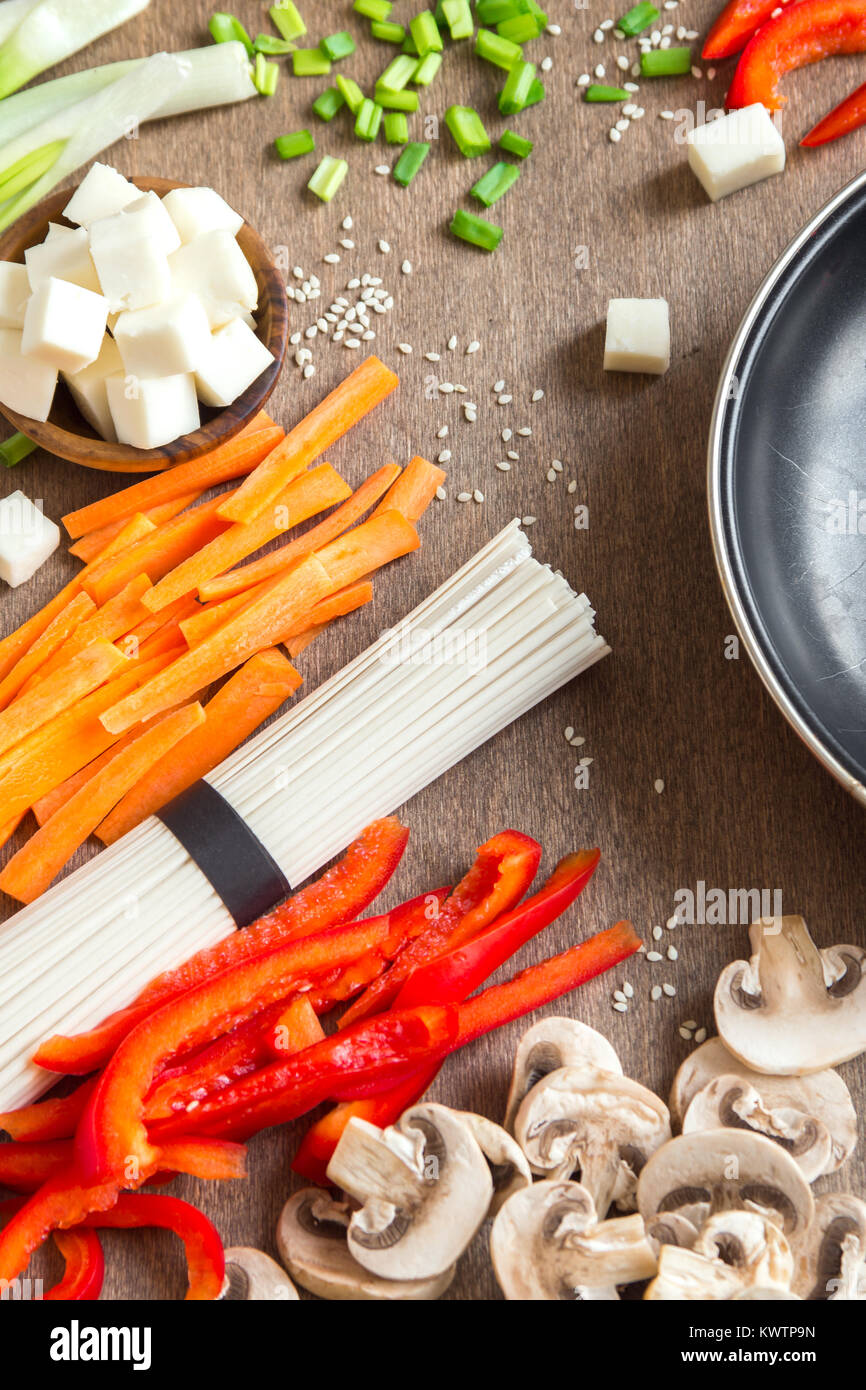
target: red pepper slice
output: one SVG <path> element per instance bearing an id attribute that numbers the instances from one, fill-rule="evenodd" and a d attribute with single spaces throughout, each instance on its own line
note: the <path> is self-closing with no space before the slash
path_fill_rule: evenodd
<path id="1" fill-rule="evenodd" d="M 46 1301 L 90 1301 L 98 1299 L 103 1285 L 105 1266 L 101 1244 L 94 1230 L 79 1229 L 53 1232 L 53 1239 L 65 1261 L 65 1270 L 62 1279 L 43 1295 Z"/>
<path id="2" fill-rule="evenodd" d="M 33 1192 L 49 1179 L 69 1169 L 72 1160 L 73 1146 L 71 1138 L 66 1140 L 10 1143 L 0 1145 L 0 1186 L 18 1192 Z"/>
<path id="3" fill-rule="evenodd" d="M 786 73 L 833 55 L 866 52 L 866 6 L 862 0 L 798 0 L 774 19 L 768 20 L 750 40 L 739 61 L 726 101 L 727 106 L 732 109 L 761 103 L 770 111 L 781 109 L 787 99 L 779 93 L 779 82 Z"/>
<path id="4" fill-rule="evenodd" d="M 32 1193 L 50 1179 L 69 1171 L 74 1161 L 73 1139 L 0 1144 L 0 1186 L 19 1192 Z M 245 1146 L 239 1144 L 209 1139 L 171 1142 L 161 1150 L 160 1163 L 166 1173 L 174 1174 L 181 1173 L 207 1180 L 245 1178 L 247 1174 Z"/>
<path id="5" fill-rule="evenodd" d="M 94 1029 L 72 1037 L 55 1036 L 42 1045 L 33 1058 L 39 1066 L 65 1074 L 85 1074 L 105 1064 L 124 1037 L 154 1009 L 229 968 L 297 938 L 312 935 L 339 924 L 354 920 L 384 888 L 400 861 L 408 839 L 408 830 L 392 817 L 373 822 L 349 848 L 344 857 L 316 881 L 251 926 L 211 948 L 196 953 L 180 967 L 156 977 L 129 1007 L 116 1012 Z"/>
<path id="6" fill-rule="evenodd" d="M 20 1141 L 44 1141 L 72 1137 L 81 1114 L 96 1082 L 89 1081 L 84 1083 L 68 1096 L 48 1099 L 0 1115 L 0 1130 L 6 1131 L 12 1139 Z"/>
<path id="7" fill-rule="evenodd" d="M 67 1169 L 45 1182 L 15 1213 L 0 1233 L 0 1279 L 11 1283 L 25 1271 L 31 1256 L 45 1241 L 53 1231 L 77 1226 L 92 1212 L 109 1208 L 117 1201 L 118 1187 L 115 1182 L 94 1186 L 84 1182 L 74 1169 Z"/>
<path id="8" fill-rule="evenodd" d="M 835 140 L 857 129 L 866 124 L 866 83 L 864 83 L 820 121 L 813 128 L 800 142 L 803 146 L 816 147 Z"/>
<path id="9" fill-rule="evenodd" d="M 703 47 L 702 56 L 707 61 L 718 61 L 739 53 L 758 28 L 769 19 L 776 10 L 791 2 L 791 0 L 730 0 L 712 26 Z"/>
<path id="10" fill-rule="evenodd" d="M 467 940 L 517 903 L 532 883 L 540 861 L 541 847 L 536 841 L 514 830 L 506 830 L 493 837 L 479 848 L 475 862 L 428 928 L 404 949 L 389 970 L 379 977 L 343 1015 L 338 1027 L 346 1028 L 390 1006 L 411 972 L 423 963 Z"/>
<path id="11" fill-rule="evenodd" d="M 189 1287 L 185 1297 L 187 1301 L 207 1301 L 217 1299 L 221 1292 L 225 1275 L 224 1247 L 216 1228 L 199 1209 L 176 1197 L 157 1194 L 124 1193 L 118 1199 L 116 1205 L 109 1210 L 90 1214 L 84 1218 L 83 1225 L 90 1228 L 132 1229 L 156 1227 L 173 1231 L 184 1243 L 188 1269 Z"/>

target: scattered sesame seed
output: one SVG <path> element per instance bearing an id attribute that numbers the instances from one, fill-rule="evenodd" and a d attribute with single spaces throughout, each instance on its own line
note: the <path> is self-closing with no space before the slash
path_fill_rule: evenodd
<path id="1" fill-rule="evenodd" d="M 695 1042 L 699 1044 L 705 1042 L 707 1035 L 707 1028 L 701 1027 L 696 1032 L 694 1036 Z"/>
<path id="2" fill-rule="evenodd" d="M 349 238 L 344 238 L 340 240 L 340 244 L 343 248 L 347 250 L 351 250 L 355 249 L 355 245 L 354 241 Z"/>
<path id="3" fill-rule="evenodd" d="M 661 961 L 663 957 L 661 953 L 656 951 L 650 951 L 646 953 L 646 958 L 648 961 L 655 962 Z"/>
<path id="4" fill-rule="evenodd" d="M 673 24 L 664 24 L 661 31 L 663 36 L 673 35 L 674 31 L 674 27 Z"/>
<path id="5" fill-rule="evenodd" d="M 289 340 L 292 345 L 295 345 L 301 342 L 301 333 L 298 331 L 292 333 Z"/>
<path id="6" fill-rule="evenodd" d="M 627 1002 L 621 1002 L 617 1001 L 612 1004 L 612 1009 L 620 1013 L 624 1013 L 628 1011 L 628 1006 Z"/>
<path id="7" fill-rule="evenodd" d="M 573 726 L 567 726 L 564 731 L 564 736 L 566 740 L 570 742 L 570 740 L 574 737 L 575 731 Z"/>
<path id="8" fill-rule="evenodd" d="M 457 494 L 456 500 L 460 503 L 469 503 L 472 499 L 472 494 L 468 492 L 461 492 Z"/>
<path id="9" fill-rule="evenodd" d="M 438 454 L 437 462 L 441 464 L 449 462 L 452 457 L 451 450 L 445 449 Z"/>
<path id="10" fill-rule="evenodd" d="M 692 66 L 691 71 L 692 76 L 696 79 L 702 79 L 703 73 L 700 67 L 696 66 Z"/>
<path id="11" fill-rule="evenodd" d="M 318 328 L 316 324 L 312 324 L 306 329 L 304 333 L 305 338 L 311 339 L 317 336 Z"/>
<path id="12" fill-rule="evenodd" d="M 402 262 L 401 269 L 403 274 L 408 275 L 412 273 L 412 263 L 407 259 Z"/>
<path id="13" fill-rule="evenodd" d="M 510 394 L 505 393 L 498 396 L 497 403 L 502 406 L 508 405 L 512 402 L 513 398 Z"/>
<path id="14" fill-rule="evenodd" d="M 446 500 L 447 494 L 445 488 L 441 486 L 439 486 L 436 491 L 436 495 L 437 499 L 441 501 Z"/>
<path id="15" fill-rule="evenodd" d="M 651 988 L 650 997 L 652 1001 L 656 1001 L 661 998 L 662 991 L 660 986 L 656 985 Z"/>
<path id="16" fill-rule="evenodd" d="M 347 215 L 343 220 L 341 225 L 343 230 L 350 231 L 353 227 L 353 219 L 351 215 Z"/>
<path id="17" fill-rule="evenodd" d="M 472 355 L 478 351 L 479 351 L 481 345 L 479 341 L 473 339 L 467 346 L 465 351 L 467 355 Z"/>
<path id="18" fill-rule="evenodd" d="M 568 494 L 572 495 L 576 493 L 577 485 L 576 480 L 572 480 L 568 482 L 567 490 Z"/>
<path id="19" fill-rule="evenodd" d="M 386 254 L 390 253 L 391 248 L 390 243 L 383 239 L 380 239 L 378 243 L 378 248 L 381 253 Z"/>
<path id="20" fill-rule="evenodd" d="M 440 382 L 438 388 L 441 393 L 450 394 L 454 392 L 455 388 L 453 384 L 448 381 Z"/>
<path id="21" fill-rule="evenodd" d="M 591 78 L 590 74 L 585 73 L 580 75 L 577 81 L 577 85 L 581 87 L 588 86 L 591 82 Z"/>
<path id="22" fill-rule="evenodd" d="M 672 121 L 674 118 L 674 112 L 670 110 L 664 110 L 659 113 L 659 118 L 666 121 Z"/>
<path id="23" fill-rule="evenodd" d="M 517 434 L 522 437 L 531 437 L 532 431 L 530 427 L 524 426 L 517 429 Z M 539 399 L 543 396 L 543 392 L 539 392 L 533 396 L 533 400 Z"/>
<path id="24" fill-rule="evenodd" d="M 350 338 L 345 340 L 344 346 L 345 348 L 354 350 L 361 347 L 361 343 L 359 339 L 355 338 Z"/>
<path id="25" fill-rule="evenodd" d="M 549 72 L 553 66 L 553 59 L 547 55 L 542 61 L 540 65 L 542 71 Z"/>
<path id="26" fill-rule="evenodd" d="M 376 175 L 385 176 L 389 175 L 391 171 L 390 166 L 382 164 L 375 167 L 374 171 Z"/>
<path id="27" fill-rule="evenodd" d="M 664 0 L 663 8 L 669 11 L 674 9 L 678 7 L 679 0 Z"/>
<path id="28" fill-rule="evenodd" d="M 604 34 L 600 27 L 594 31 L 593 38 L 595 42 L 600 44 L 604 42 Z"/>
<path id="29" fill-rule="evenodd" d="M 512 437 L 512 430 L 507 427 L 501 431 L 501 438 L 503 442 L 509 442 Z"/>
<path id="30" fill-rule="evenodd" d="M 613 997 L 616 1001 L 621 1002 L 626 1002 L 626 997 L 623 991 L 619 989 L 613 990 Z"/>
<path id="31" fill-rule="evenodd" d="M 670 48 L 671 44 L 671 38 L 667 36 L 661 38 L 659 47 L 663 50 Z"/>
<path id="32" fill-rule="evenodd" d="M 546 26 L 547 32 L 553 36 L 559 36 L 561 33 L 561 26 L 555 23 L 551 23 Z"/>
<path id="33" fill-rule="evenodd" d="M 690 1018 L 682 1022 L 681 1027 L 693 1032 L 697 1028 L 698 1024 L 696 1020 Z"/>
<path id="34" fill-rule="evenodd" d="M 645 108 L 638 106 L 635 110 L 632 115 L 632 120 L 636 121 L 637 120 L 642 119 L 645 115 Z"/>
<path id="35" fill-rule="evenodd" d="M 637 108 L 634 102 L 626 102 L 622 108 L 623 114 L 625 116 L 631 116 Z"/>
<path id="36" fill-rule="evenodd" d="M 524 526 L 530 526 L 536 523 L 537 519 L 534 515 L 524 515 L 521 519 L 521 524 Z"/>
<path id="37" fill-rule="evenodd" d="M 536 403 L 543 399 L 545 392 L 541 389 L 536 389 L 532 394 L 531 399 L 532 403 Z M 520 435 L 524 433 L 524 428 L 517 431 Z"/>
<path id="38" fill-rule="evenodd" d="M 548 470 L 546 477 L 547 477 L 547 481 L 551 483 L 556 481 L 557 475 L 555 471 L 552 468 Z"/>
<path id="39" fill-rule="evenodd" d="M 624 71 L 629 69 L 630 65 L 629 59 L 625 56 L 621 55 L 617 58 L 616 62 L 619 69 Z"/>
<path id="40" fill-rule="evenodd" d="M 323 261 L 328 264 L 339 264 L 341 259 L 338 253 L 332 252 L 327 254 L 323 257 Z"/>
<path id="41" fill-rule="evenodd" d="M 707 70 L 706 76 L 709 80 L 713 80 L 716 75 L 716 67 L 710 66 Z"/>
<path id="42" fill-rule="evenodd" d="M 650 41 L 653 46 L 658 46 L 661 38 L 661 34 L 659 30 L 653 30 L 650 35 Z"/>
<path id="43" fill-rule="evenodd" d="M 680 1026 L 678 1030 L 680 1037 L 687 1041 L 691 1040 L 692 1036 L 691 1032 L 686 1028 L 684 1026 Z"/>
<path id="44" fill-rule="evenodd" d="M 310 379 L 315 373 L 316 369 L 313 364 L 307 364 L 303 370 L 303 375 L 304 379 Z"/>
<path id="45" fill-rule="evenodd" d="M 674 997 L 676 994 L 676 987 L 667 982 L 662 984 L 662 992 L 668 997 Z"/>
<path id="46" fill-rule="evenodd" d="M 399 351 L 404 354 L 410 354 L 413 350 L 411 345 L 407 343 L 400 343 L 397 345 Z"/>
<path id="47" fill-rule="evenodd" d="M 427 361 L 433 362 L 440 362 L 440 354 L 433 352 L 428 352 L 424 354 Z"/>
<path id="48" fill-rule="evenodd" d="M 639 62 L 632 63 L 631 72 L 632 77 L 637 77 L 641 75 L 641 67 Z"/>
<path id="49" fill-rule="evenodd" d="M 609 18 L 602 21 L 599 26 L 600 29 L 605 32 L 613 28 L 614 26 L 614 20 Z"/>
<path id="50" fill-rule="evenodd" d="M 655 780 L 654 785 L 654 790 L 659 794 L 663 793 L 665 786 L 663 779 L 660 778 Z"/>
<path id="51" fill-rule="evenodd" d="M 570 745 L 574 747 L 579 747 L 585 745 L 586 740 L 584 736 L 580 735 L 575 735 L 570 741 Z"/>
<path id="52" fill-rule="evenodd" d="M 504 379 L 500 379 L 493 384 L 493 391 L 497 393 L 503 391 L 505 386 L 505 382 Z"/>
<path id="53" fill-rule="evenodd" d="M 606 71 L 604 65 L 600 64 L 596 66 L 594 71 L 596 78 L 602 79 L 606 76 Z"/>
<path id="54" fill-rule="evenodd" d="M 507 458 L 515 462 L 519 460 L 519 456 L 517 452 L 518 451 L 510 450 L 506 452 Z"/>
<path id="55" fill-rule="evenodd" d="M 625 33 L 617 27 L 615 27 L 612 32 L 614 38 L 620 41 L 624 40 L 626 37 Z"/>
<path id="56" fill-rule="evenodd" d="M 699 38 L 699 34 L 697 30 L 690 29 L 686 29 L 685 36 L 686 40 L 693 41 Z"/>
<path id="57" fill-rule="evenodd" d="M 458 339 L 457 335 L 452 335 L 449 339 L 447 345 L 448 349 L 452 351 L 457 347 L 458 343 Z"/>
<path id="58" fill-rule="evenodd" d="M 362 335 L 363 341 L 373 341 L 376 337 L 376 332 L 368 328 Z"/>
<path id="59" fill-rule="evenodd" d="M 655 925 L 652 929 L 652 935 L 654 940 L 660 940 L 663 934 L 663 930 L 661 926 Z"/>
<path id="60" fill-rule="evenodd" d="M 665 926 L 667 930 L 674 930 L 679 924 L 679 920 L 677 914 L 675 914 L 666 920 Z"/>
<path id="61" fill-rule="evenodd" d="M 614 130 L 623 134 L 629 127 L 630 123 L 628 118 L 622 118 L 617 121 Z"/>
<path id="62" fill-rule="evenodd" d="M 623 84 L 624 90 L 634 93 L 638 92 L 640 90 L 638 84 L 629 81 Z"/>
<path id="63" fill-rule="evenodd" d="M 447 424 L 444 424 L 437 432 L 437 437 L 441 439 L 447 437 L 449 432 L 449 428 Z"/>
<path id="64" fill-rule="evenodd" d="M 667 949 L 667 958 L 671 961 L 675 961 L 679 958 L 679 953 L 676 947 L 670 945 Z"/>
<path id="65" fill-rule="evenodd" d="M 477 503 L 483 503 L 485 499 L 483 492 L 476 488 L 473 492 L 473 500 Z"/>
<path id="66" fill-rule="evenodd" d="M 630 999 L 634 997 L 634 987 L 628 982 L 624 982 L 623 987 L 623 991 L 627 999 Z"/>
<path id="67" fill-rule="evenodd" d="M 495 465 L 498 470 L 503 471 L 510 471 L 512 465 L 506 460 L 499 460 Z"/>

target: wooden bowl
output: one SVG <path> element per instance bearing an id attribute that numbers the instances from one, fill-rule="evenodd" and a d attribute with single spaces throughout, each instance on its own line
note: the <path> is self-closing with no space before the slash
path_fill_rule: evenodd
<path id="1" fill-rule="evenodd" d="M 85 467 L 114 472 L 154 473 L 199 456 L 236 435 L 256 415 L 273 391 L 285 357 L 288 332 L 288 305 L 284 280 L 261 237 L 246 221 L 236 237 L 256 276 L 260 302 L 256 314 L 258 336 L 274 355 L 274 361 L 230 407 L 216 412 L 202 408 L 203 422 L 199 429 L 160 448 L 145 450 L 100 439 L 82 416 L 60 378 L 48 422 L 37 422 L 0 405 L 0 413 L 16 428 L 51 453 Z M 0 239 L 0 260 L 23 262 L 25 250 L 44 241 L 50 220 L 69 226 L 61 213 L 76 189 L 67 188 L 48 197 L 21 218 Z M 160 197 L 172 189 L 189 186 L 161 178 L 137 177 L 131 181 L 144 192 L 155 191 Z"/>

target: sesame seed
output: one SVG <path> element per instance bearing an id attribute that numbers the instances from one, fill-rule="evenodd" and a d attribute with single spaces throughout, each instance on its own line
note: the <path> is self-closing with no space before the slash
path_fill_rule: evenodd
<path id="1" fill-rule="evenodd" d="M 613 990 L 613 997 L 616 1001 L 621 1002 L 626 1002 L 626 997 L 623 991 L 619 989 Z"/>
<path id="2" fill-rule="evenodd" d="M 707 1034 L 707 1028 L 701 1027 L 696 1032 L 694 1036 L 695 1043 L 702 1043 L 706 1040 Z"/>
<path id="3" fill-rule="evenodd" d="M 495 465 L 498 470 L 503 471 L 510 471 L 512 465 L 506 460 L 500 460 Z"/>
<path id="4" fill-rule="evenodd" d="M 456 348 L 458 344 L 458 340 L 457 335 L 452 335 L 449 339 L 447 345 L 448 349 L 452 351 Z"/>
<path id="5" fill-rule="evenodd" d="M 532 431 L 530 427 L 525 426 L 520 428 L 515 432 L 522 437 L 531 437 Z M 543 395 L 543 391 L 533 396 L 533 400 L 540 399 Z"/>
<path id="6" fill-rule="evenodd" d="M 293 345 L 295 345 L 301 342 L 301 334 L 298 330 L 290 336 L 289 342 Z"/>
<path id="7" fill-rule="evenodd" d="M 505 386 L 505 382 L 503 378 L 494 383 L 492 390 L 497 393 L 503 391 Z"/>
<path id="8" fill-rule="evenodd" d="M 315 373 L 316 369 L 313 364 L 307 364 L 303 370 L 303 375 L 304 379 L 310 379 Z"/>
<path id="9" fill-rule="evenodd" d="M 697 30 L 690 29 L 686 29 L 685 36 L 686 40 L 692 41 L 696 40 L 700 36 Z"/>
<path id="10" fill-rule="evenodd" d="M 304 272 L 301 267 L 296 265 L 293 269 L 293 274 L 296 279 L 303 280 L 304 278 Z"/>
<path id="11" fill-rule="evenodd" d="M 630 999 L 634 997 L 634 989 L 632 985 L 628 982 L 624 982 L 623 987 L 623 991 L 627 998 Z"/>
<path id="12" fill-rule="evenodd" d="M 548 72 L 553 68 L 553 61 L 551 57 L 547 56 L 541 61 L 541 71 Z"/>
<path id="13" fill-rule="evenodd" d="M 385 176 L 389 175 L 391 171 L 390 166 L 382 164 L 375 167 L 374 171 L 376 175 Z"/>
<path id="14" fill-rule="evenodd" d="M 452 457 L 451 450 L 445 449 L 438 454 L 437 462 L 441 464 L 449 462 Z"/>
<path id="15" fill-rule="evenodd" d="M 663 36 L 672 35 L 674 31 L 674 27 L 673 24 L 664 24 L 661 31 Z"/>
<path id="16" fill-rule="evenodd" d="M 660 778 L 655 780 L 654 785 L 655 792 L 659 794 L 662 794 L 665 788 L 664 780 Z"/>
<path id="17" fill-rule="evenodd" d="M 629 122 L 628 118 L 622 118 L 616 122 L 615 129 L 623 134 L 629 127 L 630 122 Z"/>
<path id="18" fill-rule="evenodd" d="M 541 389 L 536 389 L 531 396 L 531 402 L 536 403 L 543 399 L 545 392 Z M 521 434 L 525 431 L 522 429 L 517 432 Z"/>
<path id="19" fill-rule="evenodd" d="M 679 954 L 675 946 L 669 946 L 667 949 L 667 958 L 671 961 L 677 961 Z"/>
<path id="20" fill-rule="evenodd" d="M 653 46 L 658 46 L 661 38 L 661 34 L 659 30 L 653 30 L 650 35 L 650 41 Z"/>
<path id="21" fill-rule="evenodd" d="M 318 328 L 316 324 L 312 324 L 306 329 L 304 333 L 305 338 L 311 339 L 317 336 Z"/>
<path id="22" fill-rule="evenodd" d="M 410 354 L 413 350 L 411 345 L 407 343 L 400 343 L 397 345 L 399 351 L 404 354 Z"/>
<path id="23" fill-rule="evenodd" d="M 612 1004 L 612 1008 L 619 1013 L 624 1013 L 628 1011 L 628 1004 L 625 1002 L 621 1002 L 617 1001 Z"/>
<path id="24" fill-rule="evenodd" d="M 555 23 L 551 23 L 546 26 L 547 32 L 553 36 L 559 36 L 561 33 L 561 26 Z"/>
<path id="25" fill-rule="evenodd" d="M 580 735 L 575 735 L 570 741 L 570 745 L 574 747 L 579 747 L 585 745 L 586 740 L 584 736 Z"/>
<path id="26" fill-rule="evenodd" d="M 549 483 L 555 482 L 557 478 L 556 472 L 552 469 L 548 470 L 546 477 Z"/>
<path id="27" fill-rule="evenodd" d="M 473 339 L 467 346 L 465 351 L 467 355 L 472 355 L 478 351 L 479 351 L 481 345 L 479 341 Z"/>
<path id="28" fill-rule="evenodd" d="M 441 501 L 446 500 L 447 494 L 445 488 L 441 486 L 439 486 L 436 491 L 436 495 L 437 499 Z"/>
<path id="29" fill-rule="evenodd" d="M 602 79 L 606 76 L 606 71 L 604 65 L 600 64 L 596 66 L 594 71 L 596 78 Z"/>
<path id="30" fill-rule="evenodd" d="M 691 1040 L 692 1036 L 691 1032 L 686 1028 L 684 1026 L 680 1026 L 678 1030 L 680 1037 L 687 1041 Z"/>
<path id="31" fill-rule="evenodd" d="M 628 58 L 622 55 L 617 58 L 617 67 L 621 70 L 628 70 L 630 63 Z"/>
<path id="32" fill-rule="evenodd" d="M 681 1027 L 694 1032 L 698 1025 L 697 1020 L 695 1020 L 690 1018 L 683 1021 Z"/>
<path id="33" fill-rule="evenodd" d="M 663 959 L 661 953 L 654 951 L 650 951 L 646 953 L 646 960 L 653 962 L 657 962 Z"/>
<path id="34" fill-rule="evenodd" d="M 632 93 L 635 93 L 640 90 L 638 84 L 629 81 L 623 84 L 624 90 L 628 91 Z"/>
<path id="35" fill-rule="evenodd" d="M 574 736 L 575 731 L 573 726 L 567 726 L 564 731 L 564 736 L 567 741 L 570 741 Z"/>
<path id="36" fill-rule="evenodd" d="M 576 493 L 577 485 L 576 480 L 572 480 L 568 482 L 567 490 L 568 494 L 572 495 Z"/>
<path id="37" fill-rule="evenodd" d="M 625 33 L 617 27 L 615 27 L 612 32 L 614 38 L 620 41 L 624 40 L 626 37 Z"/>
<path id="38" fill-rule="evenodd" d="M 707 78 L 712 81 L 716 75 L 716 67 L 710 66 L 707 70 Z"/>
<path id="39" fill-rule="evenodd" d="M 343 220 L 341 225 L 343 230 L 350 231 L 353 227 L 353 219 L 351 215 L 347 215 Z"/>
<path id="40" fill-rule="evenodd" d="M 662 992 L 668 997 L 674 997 L 676 994 L 676 987 L 667 982 L 662 984 Z"/>
<path id="41" fill-rule="evenodd" d="M 675 914 L 666 920 L 665 926 L 667 930 L 674 930 L 679 924 L 679 920 L 677 914 Z"/>
<path id="42" fill-rule="evenodd" d="M 433 352 L 428 352 L 424 354 L 427 361 L 434 362 L 440 362 L 440 354 Z"/>
<path id="43" fill-rule="evenodd" d="M 691 71 L 691 75 L 696 79 L 702 79 L 703 73 L 699 66 L 692 66 Z"/>
<path id="44" fill-rule="evenodd" d="M 457 494 L 456 500 L 460 503 L 469 503 L 472 499 L 472 494 L 468 492 L 461 492 Z"/>
<path id="45" fill-rule="evenodd" d="M 505 393 L 498 396 L 497 403 L 502 406 L 510 404 L 513 398 L 510 394 Z"/>
<path id="46" fill-rule="evenodd" d="M 412 273 L 412 264 L 408 259 L 403 261 L 401 268 L 403 274 L 407 275 Z"/>
<path id="47" fill-rule="evenodd" d="M 614 27 L 614 21 L 611 19 L 605 19 L 600 23 L 599 27 L 602 31 L 606 32 Z"/>
<path id="48" fill-rule="evenodd" d="M 524 526 L 530 526 L 536 523 L 537 518 L 533 515 L 524 515 L 521 519 L 521 524 Z"/>
<path id="49" fill-rule="evenodd" d="M 441 439 L 447 437 L 449 432 L 449 428 L 447 424 L 444 424 L 437 432 L 437 437 Z"/>
<path id="50" fill-rule="evenodd" d="M 473 500 L 477 503 L 483 503 L 485 499 L 483 492 L 476 488 L 473 492 Z"/>
<path id="51" fill-rule="evenodd" d="M 591 78 L 590 74 L 585 73 L 580 75 L 577 81 L 577 85 L 581 87 L 589 85 L 591 82 Z"/>
<path id="52" fill-rule="evenodd" d="M 664 110 L 659 113 L 659 118 L 666 121 L 672 121 L 674 118 L 674 112 L 670 110 Z"/>
<path id="53" fill-rule="evenodd" d="M 378 243 L 378 248 L 381 253 L 386 254 L 390 253 L 391 248 L 390 243 L 383 239 L 380 239 Z"/>
<path id="54" fill-rule="evenodd" d="M 600 27 L 594 31 L 593 38 L 595 42 L 600 44 L 604 42 L 604 34 Z"/>
<path id="55" fill-rule="evenodd" d="M 657 925 L 652 928 L 652 935 L 654 940 L 660 940 L 663 934 L 663 930 L 661 926 Z"/>
<path id="56" fill-rule="evenodd" d="M 517 452 L 513 450 L 508 450 L 506 453 L 507 458 L 513 461 L 519 461 L 519 456 Z"/>
<path id="57" fill-rule="evenodd" d="M 376 337 L 376 333 L 371 329 L 367 329 L 362 335 L 362 341 L 373 341 Z"/>
<path id="58" fill-rule="evenodd" d="M 621 131 L 615 126 L 609 130 L 609 138 L 611 142 L 616 143 L 621 142 Z"/>
<path id="59" fill-rule="evenodd" d="M 347 283 L 346 288 L 352 290 L 359 288 L 362 282 L 356 277 L 351 279 Z"/>
<path id="60" fill-rule="evenodd" d="M 355 249 L 355 245 L 354 241 L 349 238 L 344 238 L 340 240 L 340 244 L 344 249 L 349 250 Z"/>
<path id="61" fill-rule="evenodd" d="M 661 998 L 662 991 L 660 986 L 656 985 L 651 988 L 650 995 L 651 1000 L 656 1001 Z"/>
<path id="62" fill-rule="evenodd" d="M 328 264 L 339 264 L 341 259 L 338 253 L 332 252 L 327 254 L 323 257 L 323 261 Z"/>
<path id="63" fill-rule="evenodd" d="M 354 350 L 361 347 L 361 343 L 359 339 L 355 338 L 350 338 L 345 340 L 344 346 L 345 348 Z"/>
<path id="64" fill-rule="evenodd" d="M 632 77 L 637 77 L 641 75 L 641 67 L 639 62 L 633 62 L 631 69 L 631 73 Z"/>
<path id="65" fill-rule="evenodd" d="M 449 394 L 453 393 L 455 389 L 453 384 L 447 380 L 440 383 L 438 388 L 441 393 Z"/>
<path id="66" fill-rule="evenodd" d="M 659 47 L 663 50 L 670 48 L 671 44 L 671 38 L 667 36 L 662 36 Z"/>

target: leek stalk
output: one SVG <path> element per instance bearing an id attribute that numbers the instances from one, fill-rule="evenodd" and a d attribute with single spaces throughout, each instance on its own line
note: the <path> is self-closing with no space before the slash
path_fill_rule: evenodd
<path id="1" fill-rule="evenodd" d="M 85 0 L 42 0 L 29 11 L 0 47 L 0 98 L 10 95 L 46 69 L 64 60 L 103 35 L 123 24 L 146 9 L 151 0 Z"/>

